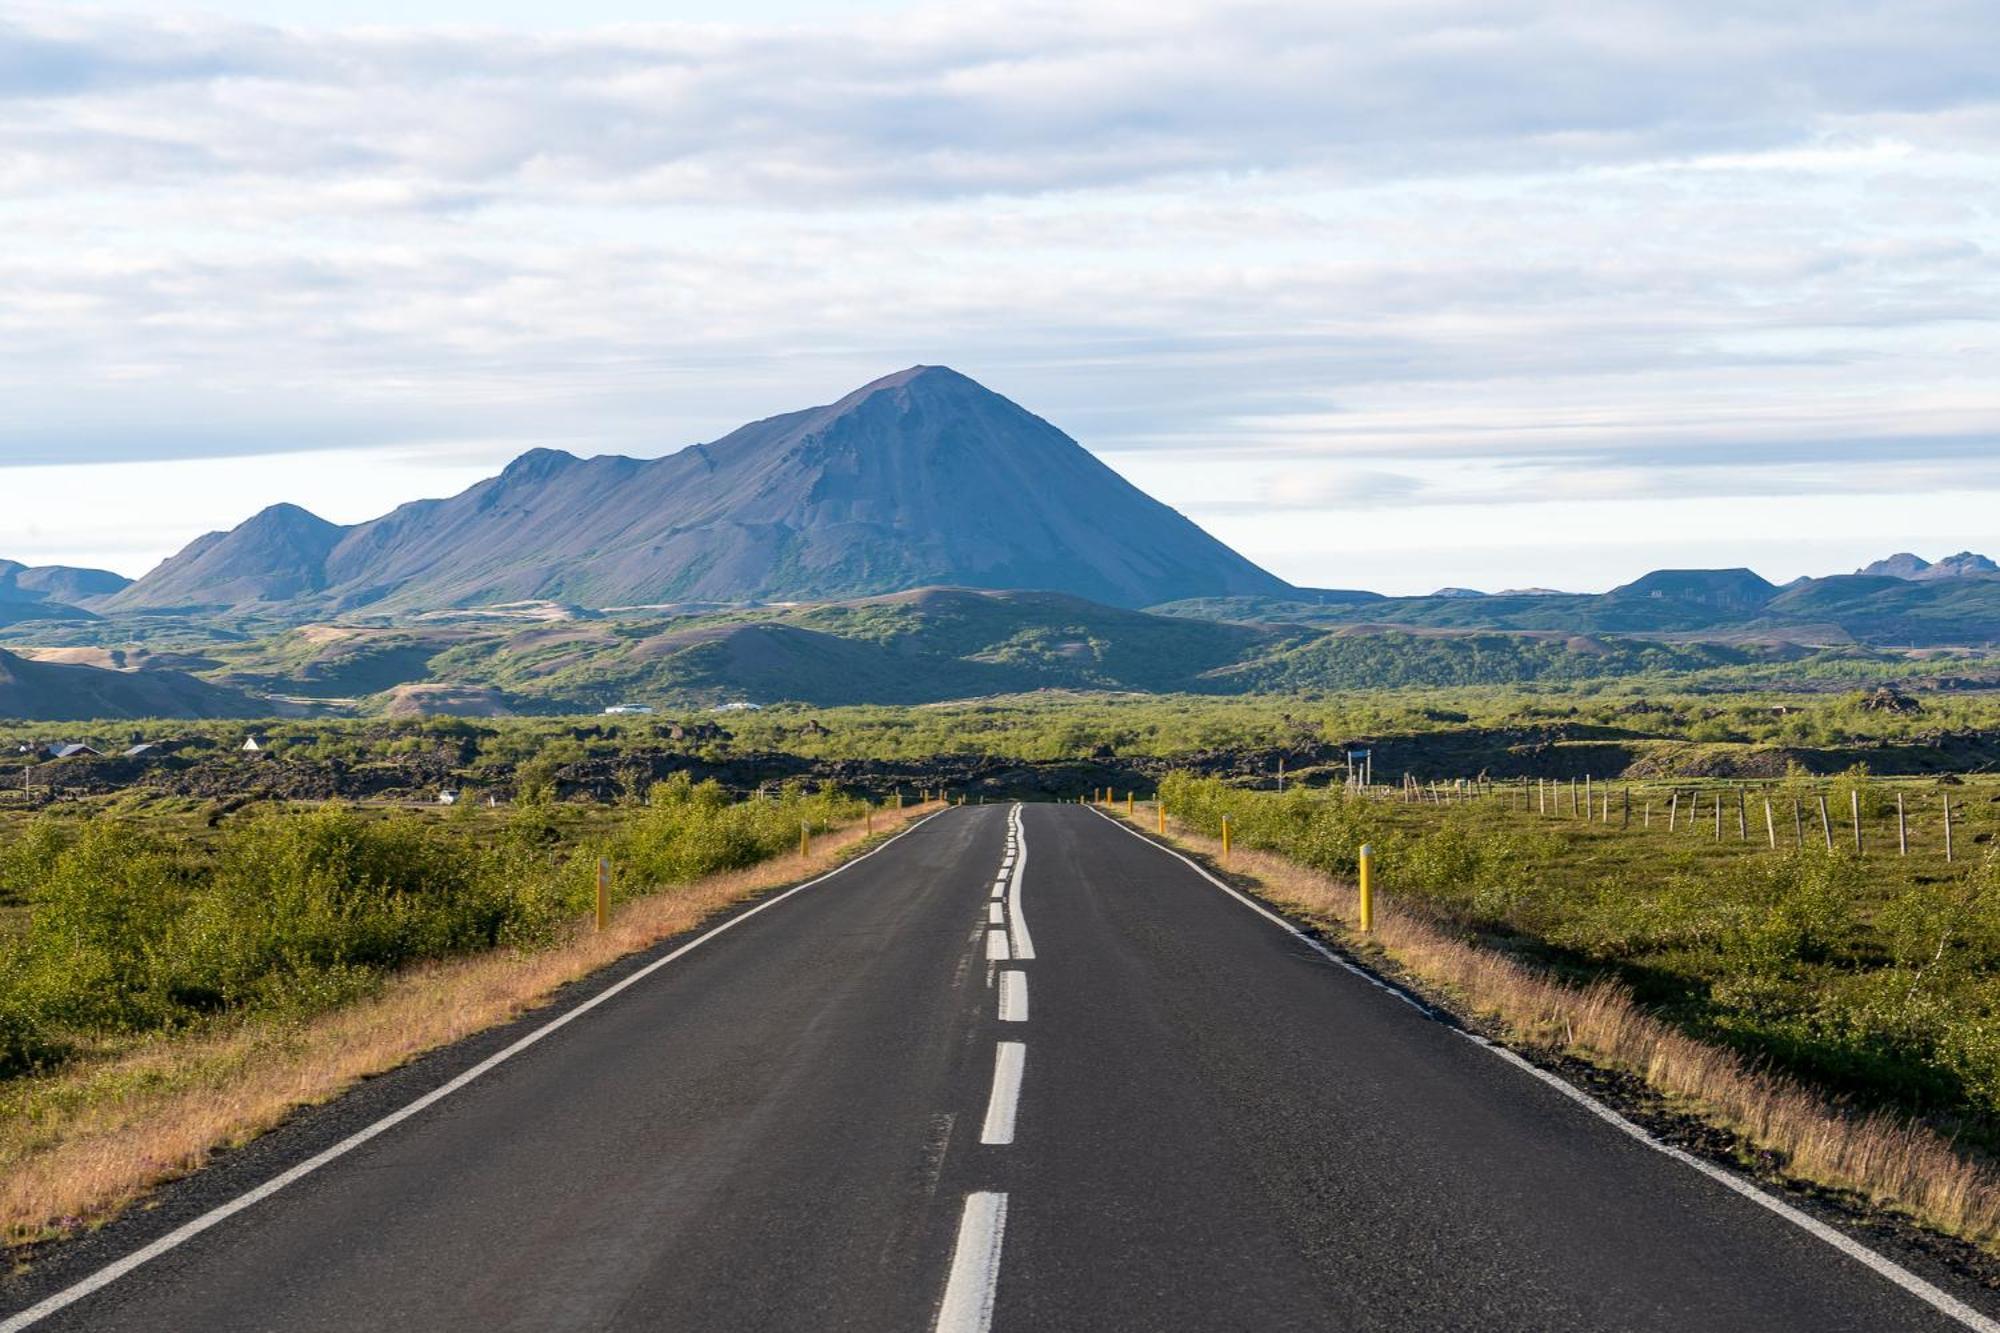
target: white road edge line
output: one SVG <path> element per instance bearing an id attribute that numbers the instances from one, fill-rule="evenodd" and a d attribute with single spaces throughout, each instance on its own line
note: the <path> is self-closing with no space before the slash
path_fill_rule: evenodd
<path id="1" fill-rule="evenodd" d="M 1021 903 L 1021 895 L 1026 863 L 1025 831 L 1023 825 L 1023 807 L 1017 803 L 1010 812 L 1009 818 L 1020 844 L 1008 887 L 1009 909 L 1013 940 L 1014 957 L 1024 960 L 1033 960 L 1036 956 Z"/>
<path id="2" fill-rule="evenodd" d="M 996 900 L 989 903 L 988 925 L 1004 925 L 1004 906 L 1000 901 Z"/>
<path id="3" fill-rule="evenodd" d="M 0 1333 L 18 1333 L 103 1288 L 240 1212 L 250 1208 L 432 1106 L 695 949 L 757 915 L 864 862 L 943 812 L 939 811 L 921 818 L 877 847 L 829 871 L 758 904 L 648 964 L 533 1031 L 444 1084 L 257 1187 L 213 1209 L 87 1277 L 0 1322 Z"/>
<path id="4" fill-rule="evenodd" d="M 1027 977 L 1025 973 L 1017 970 L 1001 972 L 998 1005 L 998 1017 L 1001 1022 L 1025 1022 L 1029 1016 L 1029 1005 Z"/>
<path id="5" fill-rule="evenodd" d="M 980 1142 L 984 1145 L 1010 1146 L 1014 1141 L 1018 1107 L 1025 1061 L 1026 1043 L 1015 1041 L 1003 1041 L 996 1044 L 994 1077 Z"/>
<path id="6" fill-rule="evenodd" d="M 988 929 L 986 955 L 988 962 L 998 962 L 1011 961 L 1007 934 L 1004 929 Z M 5 1333 L 4 1329 L 0 1333 Z"/>
<path id="7" fill-rule="evenodd" d="M 976 1192 L 967 1196 L 945 1293 L 935 1327 L 937 1333 L 988 1333 L 995 1304 L 1008 1200 L 1006 1193 Z"/>
<path id="8" fill-rule="evenodd" d="M 1980 1333 L 2000 1333 L 2000 1323 L 1869 1247 L 1731 1173 L 1663 1141 L 1591 1095 L 1506 1048 L 1448 1023 L 1446 1028 L 1560 1092 L 1624 1134 L 1674 1160 L 1692 1168 L 1810 1234 L 1950 1318 Z M 1204 879 L 1348 970 L 1402 999 L 1427 1016 L 1436 1017 L 1428 1006 L 1335 954 L 1283 918 L 1222 881 L 1187 856 L 1148 837 L 1100 811 L 1092 811 L 1129 835 L 1188 866 Z"/>

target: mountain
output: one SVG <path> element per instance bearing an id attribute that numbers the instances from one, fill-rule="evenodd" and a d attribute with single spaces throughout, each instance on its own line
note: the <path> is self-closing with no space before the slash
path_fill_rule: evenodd
<path id="1" fill-rule="evenodd" d="M 207 533 L 134 584 L 98 603 L 106 611 L 242 605 L 248 603 L 288 602 L 320 591 L 326 583 L 326 561 L 348 531 L 293 504 L 279 504 L 264 510 L 232 531 Z"/>
<path id="2" fill-rule="evenodd" d="M 1912 553 L 1900 552 L 1883 559 L 1875 561 L 1855 571 L 1856 576 L 1887 577 L 1911 580 L 1921 577 L 1931 568 L 1930 562 Z"/>
<path id="3" fill-rule="evenodd" d="M 1728 612 L 1753 612 L 1761 608 L 1779 593 L 1779 588 L 1746 568 L 1716 570 L 1656 570 L 1631 583 L 1614 588 L 1604 596 L 1610 600 L 1630 602 L 1642 599 L 1671 602 Z"/>
<path id="4" fill-rule="evenodd" d="M 84 665 L 34 661 L 0 649 L 0 720 L 66 720 L 123 718 L 209 718 L 268 715 L 269 706 L 257 706 L 244 695 L 176 671 L 125 672 Z"/>
<path id="5" fill-rule="evenodd" d="M 1968 551 L 1963 551 L 1935 563 L 1919 577 L 1926 580 L 1936 579 L 1981 576 L 2000 574 L 2000 566 L 1986 556 Z"/>
<path id="6" fill-rule="evenodd" d="M 375 521 L 341 529 L 288 505 L 264 512 L 232 533 L 206 536 L 103 606 L 115 610 L 295 601 L 319 610 L 402 613 L 543 599 L 601 608 L 669 603 L 826 600 L 934 585 L 1055 590 L 1127 608 L 1196 597 L 1292 594 L 1292 589 L 1127 482 L 1054 426 L 949 368 L 918 366 L 873 382 L 832 404 L 755 422 L 715 441 L 650 461 L 536 450 L 456 498 L 410 503 Z"/>
<path id="7" fill-rule="evenodd" d="M 1986 556 L 1968 551 L 1964 551 L 1942 559 L 1934 564 L 1910 553 L 1902 552 L 1872 563 L 1855 572 L 1860 576 L 1880 576 L 1916 581 L 2000 574 L 2000 566 Z"/>
<path id="8" fill-rule="evenodd" d="M 56 605 L 71 607 L 93 598 L 114 594 L 128 586 L 132 581 L 109 571 L 65 566 L 32 567 L 12 560 L 0 560 L 0 605 Z"/>

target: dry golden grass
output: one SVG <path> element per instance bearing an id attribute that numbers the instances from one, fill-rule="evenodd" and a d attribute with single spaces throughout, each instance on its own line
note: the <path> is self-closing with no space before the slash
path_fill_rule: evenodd
<path id="1" fill-rule="evenodd" d="M 1592 1063 L 1637 1075 L 1676 1105 L 1732 1131 L 1746 1143 L 1778 1155 L 1786 1175 L 1852 1192 L 1928 1226 L 1991 1248 L 2000 1248 L 2000 1171 L 1957 1152 L 1946 1139 L 1922 1124 L 1880 1114 L 1848 1115 L 1796 1081 L 1757 1070 L 1735 1053 L 1697 1040 L 1644 1013 L 1623 988 L 1607 983 L 1577 987 L 1493 951 L 1469 943 L 1378 893 L 1373 935 L 1357 934 L 1357 888 L 1279 856 L 1233 846 L 1227 871 L 1252 882 L 1269 902 L 1341 935 L 1360 954 L 1376 949 L 1425 985 L 1440 989 L 1465 1011 L 1496 1021 L 1518 1044 L 1573 1055 Z M 1219 862 L 1221 843 L 1169 819 L 1171 841 Z M 1151 833 L 1154 814 L 1143 810 L 1131 822 Z"/>
<path id="2" fill-rule="evenodd" d="M 302 1107 L 328 1102 L 364 1078 L 390 1070 L 428 1051 L 512 1019 L 546 1000 L 557 989 L 626 955 L 693 928 L 718 911 L 764 890 L 822 873 L 841 861 L 867 836 L 859 824 L 820 838 L 809 857 L 793 854 L 630 901 L 617 908 L 605 933 L 581 932 L 555 948 L 527 953 L 502 951 L 410 969 L 369 998 L 294 1025 L 247 1023 L 230 1031 L 170 1039 L 14 1086 L 0 1107 L 0 1234 L 13 1247 L 106 1221 L 154 1186 L 198 1169 L 217 1148 L 242 1144 L 281 1123 Z M 934 803 L 874 814 L 878 835 L 939 807 Z"/>

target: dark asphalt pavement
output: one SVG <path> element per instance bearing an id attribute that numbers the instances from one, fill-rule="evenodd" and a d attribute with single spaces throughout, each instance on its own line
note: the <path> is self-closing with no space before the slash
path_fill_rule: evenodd
<path id="1" fill-rule="evenodd" d="M 1574 1329 L 1938 1330 L 1966 1327 L 1825 1242 L 1630 1136 L 1261 918 L 1176 859 L 1081 806 L 1025 806 L 1017 897 L 994 904 L 1010 837 L 1007 806 L 947 810 L 853 867 L 724 932 L 405 1122 L 33 1326 L 53 1330 L 894 1330 L 991 1326 L 999 1330 Z M 1004 1226 L 978 1230 L 967 1197 L 1004 1193 Z M 996 1042 L 1021 1043 L 1018 1104 L 996 1069 Z M 48 1293 L 17 1286 L 9 1310 Z"/>

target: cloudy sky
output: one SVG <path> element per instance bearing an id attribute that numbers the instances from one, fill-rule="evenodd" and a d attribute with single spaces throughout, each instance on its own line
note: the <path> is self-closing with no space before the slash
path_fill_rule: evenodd
<path id="1" fill-rule="evenodd" d="M 2000 8 L 1989 1 L 1478 2 L 833 4 L 825 0 L 387 0 L 0 4 L 0 557 L 106 565 L 136 575 L 193 536 L 284 498 L 345 522 L 469 484 L 529 446 L 658 455 L 916 362 L 951 364 L 1061 425 L 1126 476 L 1293 581 L 1409 592 L 1443 585 L 1603 588 L 1659 565 L 1750 565 L 1773 579 L 1846 569 L 1884 552 L 2000 548 Z"/>

